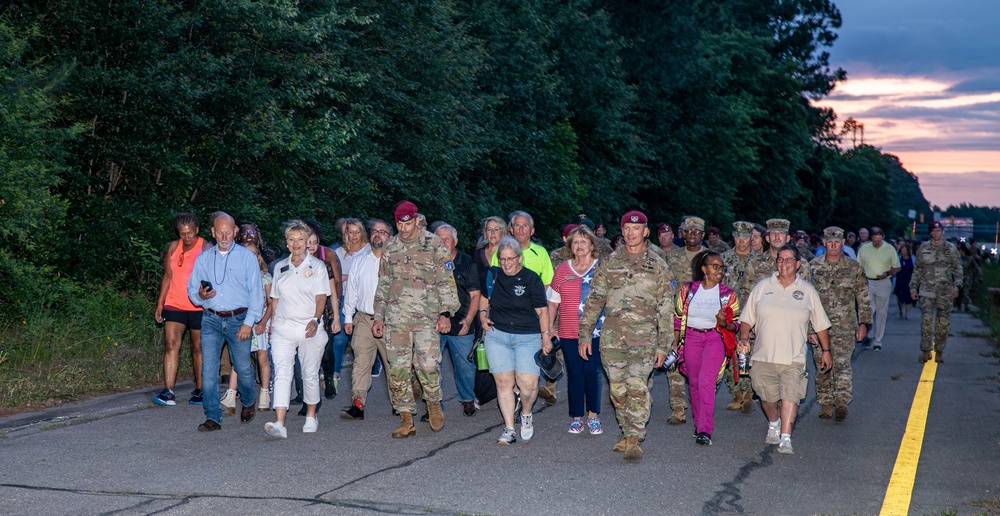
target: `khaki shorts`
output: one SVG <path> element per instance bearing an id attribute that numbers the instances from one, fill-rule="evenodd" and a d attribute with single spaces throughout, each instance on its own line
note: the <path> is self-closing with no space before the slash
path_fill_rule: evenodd
<path id="1" fill-rule="evenodd" d="M 797 405 L 807 394 L 808 379 L 805 374 L 806 368 L 805 364 L 793 364 L 789 365 L 760 362 L 753 362 L 751 372 L 751 383 L 754 391 L 763 402 L 776 402 L 780 400 L 794 401 Z"/>

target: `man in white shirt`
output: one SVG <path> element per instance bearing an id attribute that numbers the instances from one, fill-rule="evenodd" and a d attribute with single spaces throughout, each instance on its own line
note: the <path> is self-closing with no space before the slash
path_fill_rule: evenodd
<path id="1" fill-rule="evenodd" d="M 374 337 L 371 330 L 374 319 L 374 297 L 378 282 L 379 266 L 385 242 L 392 233 L 392 228 L 384 221 L 375 219 L 369 223 L 370 239 L 370 250 L 356 255 L 345 288 L 344 313 L 345 321 L 344 330 L 349 335 L 353 335 L 352 346 L 355 355 L 352 373 L 352 405 L 340 413 L 342 418 L 352 420 L 363 420 L 367 394 L 371 384 L 371 371 L 378 354 L 381 354 L 384 369 L 388 371 L 387 355 L 384 339 Z M 359 326 L 355 332 L 355 325 Z"/>
<path id="2" fill-rule="evenodd" d="M 857 252 L 859 262 L 864 269 L 868 281 L 870 302 L 874 313 L 873 349 L 877 351 L 881 350 L 892 288 L 891 276 L 901 270 L 901 265 L 894 246 L 884 244 L 884 231 L 878 227 L 872 227 L 871 234 L 871 241 L 862 245 Z"/>

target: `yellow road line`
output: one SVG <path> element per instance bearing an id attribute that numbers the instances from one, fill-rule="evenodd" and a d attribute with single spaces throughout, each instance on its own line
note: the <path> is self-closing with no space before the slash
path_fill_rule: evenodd
<path id="1" fill-rule="evenodd" d="M 922 447 L 928 412 L 937 366 L 935 360 L 929 360 L 924 366 L 915 394 L 897 457 L 880 513 L 883 516 L 908 514 L 915 477 Z"/>

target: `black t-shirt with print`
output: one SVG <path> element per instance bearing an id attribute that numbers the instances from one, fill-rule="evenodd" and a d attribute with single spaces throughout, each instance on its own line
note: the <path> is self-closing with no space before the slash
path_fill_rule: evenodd
<path id="1" fill-rule="evenodd" d="M 539 318 L 535 309 L 547 306 L 544 287 L 538 274 L 524 267 L 513 276 L 507 276 L 500 268 L 490 300 L 490 318 L 497 329 L 506 333 L 517 334 L 524 334 L 541 333 Z"/>

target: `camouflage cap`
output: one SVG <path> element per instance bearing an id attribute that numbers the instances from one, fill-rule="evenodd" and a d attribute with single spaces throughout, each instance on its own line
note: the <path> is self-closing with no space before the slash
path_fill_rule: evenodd
<path id="1" fill-rule="evenodd" d="M 705 222 L 702 218 L 695 216 L 687 217 L 682 224 L 682 230 L 686 230 L 693 229 L 704 231 L 705 229 Z"/>
<path id="2" fill-rule="evenodd" d="M 732 234 L 734 238 L 751 238 L 754 225 L 753 223 L 745 221 L 738 221 L 733 223 L 733 232 Z"/>
<path id="3" fill-rule="evenodd" d="M 788 233 L 790 228 L 790 222 L 786 219 L 776 219 L 770 219 L 766 221 L 766 227 L 768 232 L 777 231 Z"/>
<path id="4" fill-rule="evenodd" d="M 824 229 L 823 234 L 823 240 L 828 241 L 843 241 L 845 237 L 845 233 L 843 229 L 835 226 L 831 226 Z"/>

